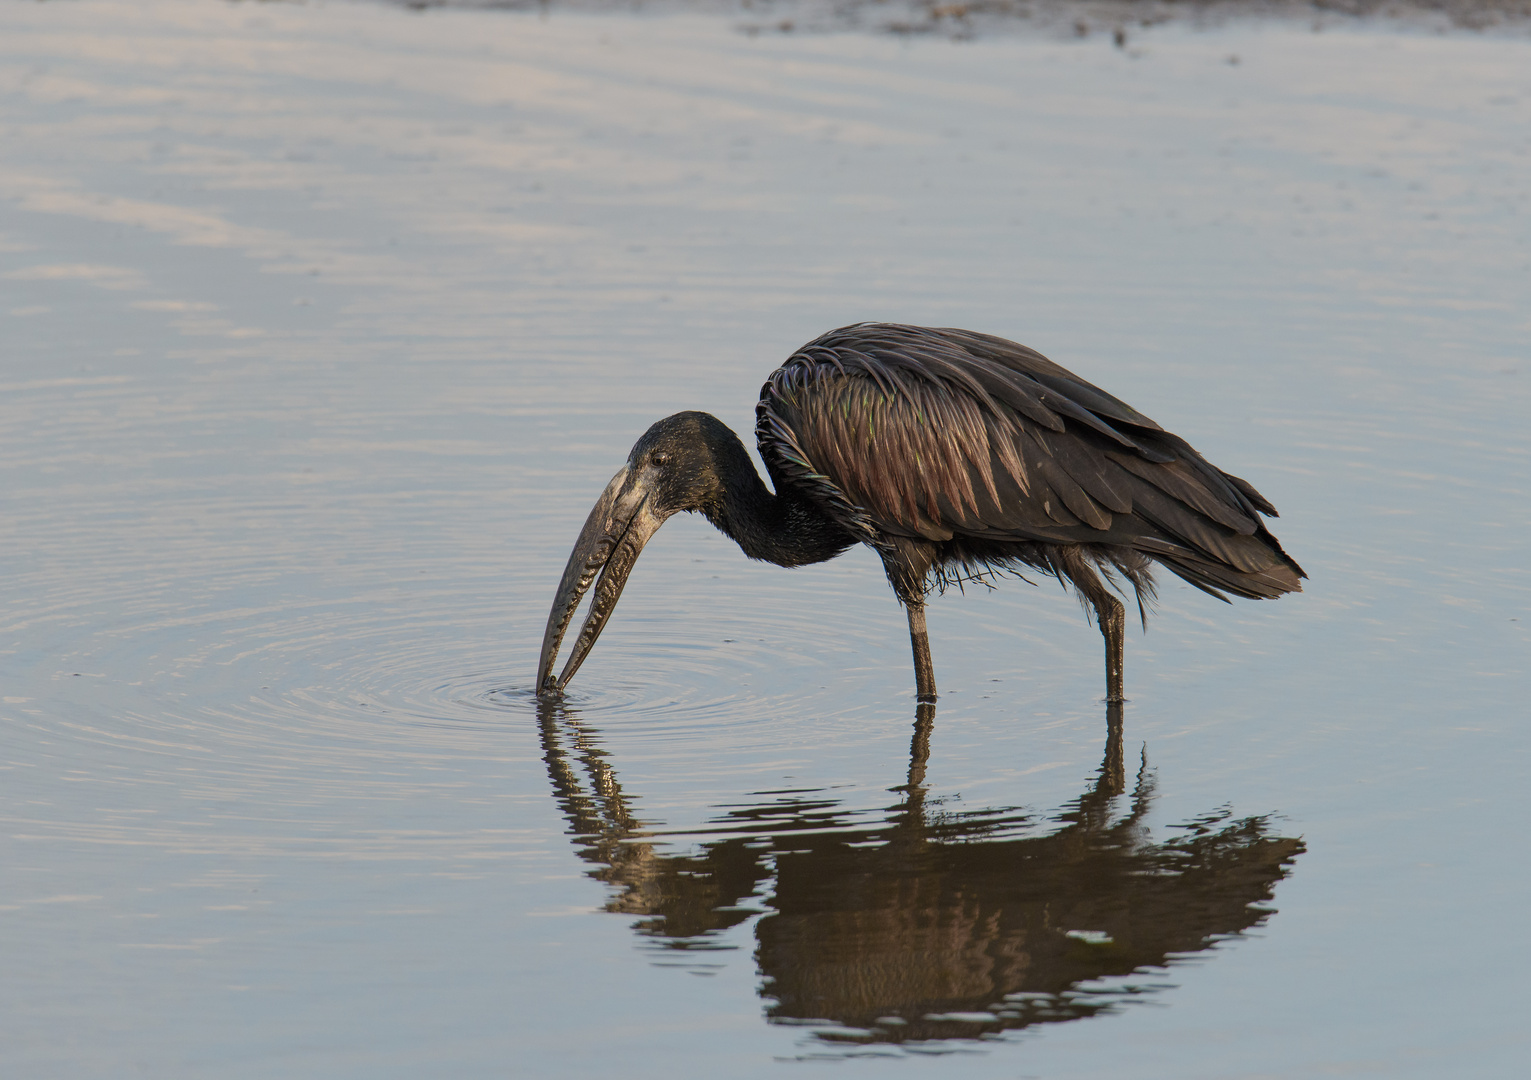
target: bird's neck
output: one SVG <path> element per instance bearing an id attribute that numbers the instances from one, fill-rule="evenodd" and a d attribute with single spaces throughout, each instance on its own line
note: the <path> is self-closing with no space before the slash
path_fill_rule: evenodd
<path id="1" fill-rule="evenodd" d="M 839 555 L 857 540 L 802 494 L 789 487 L 780 487 L 774 495 L 760 478 L 741 443 L 734 436 L 732 448 L 714 448 L 716 466 L 723 481 L 722 497 L 701 511 L 721 531 L 733 539 L 748 557 L 787 567 L 818 563 Z"/>

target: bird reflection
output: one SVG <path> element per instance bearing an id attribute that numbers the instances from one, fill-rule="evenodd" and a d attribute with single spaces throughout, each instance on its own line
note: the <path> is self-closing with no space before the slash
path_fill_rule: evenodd
<path id="1" fill-rule="evenodd" d="M 1164 967 L 1256 926 L 1274 913 L 1266 904 L 1303 847 L 1301 840 L 1273 835 L 1268 817 L 1235 818 L 1223 807 L 1174 828 L 1171 838 L 1154 839 L 1144 823 L 1155 797 L 1155 777 L 1143 757 L 1128 795 L 1119 705 L 1111 705 L 1103 766 L 1084 792 L 1052 815 L 1014 808 L 955 812 L 930 799 L 924 779 L 935 706 L 919 706 L 907 782 L 892 790 L 900 799 L 872 826 L 816 793 L 778 793 L 771 802 L 727 809 L 689 854 L 671 853 L 684 834 L 662 833 L 637 820 L 593 731 L 563 702 L 539 705 L 545 762 L 579 854 L 614 891 L 607 910 L 639 916 L 633 929 L 656 944 L 697 958 L 694 950 L 726 948 L 720 932 L 755 917 L 756 956 L 771 1022 L 806 1025 L 820 1045 L 886 1043 L 979 1038 L 1009 1029 L 1089 1017 L 1166 988 Z"/>

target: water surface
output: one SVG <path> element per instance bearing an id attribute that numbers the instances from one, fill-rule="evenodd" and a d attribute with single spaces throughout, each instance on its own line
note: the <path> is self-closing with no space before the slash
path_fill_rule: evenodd
<path id="1" fill-rule="evenodd" d="M 738 34 L 725 19 L 94 0 L 8 7 L 0 18 L 0 382 L 0 503 L 7 587 L 0 612 L 2 1037 L 11 1072 L 31 1076 L 777 1075 L 827 1055 L 858 1075 L 898 1068 L 948 1076 L 1504 1076 L 1523 1060 L 1527 613 L 1531 87 L 1524 40 L 1366 28 L 1318 35 L 1288 23 L 1154 29 L 1128 49 L 1020 36 L 968 42 Z M 638 434 L 665 413 L 701 407 L 748 433 L 761 379 L 799 343 L 862 318 L 964 326 L 1026 341 L 1176 431 L 1282 508 L 1276 532 L 1312 576 L 1303 595 L 1226 607 L 1168 577 L 1159 614 L 1128 642 L 1126 715 L 1108 724 L 1097 635 L 1065 593 L 1018 583 L 943 597 L 930 610 L 941 706 L 917 716 L 902 616 L 869 552 L 793 572 L 752 564 L 701 520 L 673 520 L 652 543 L 563 708 L 539 708 L 530 690 L 547 604 L 584 513 Z"/>

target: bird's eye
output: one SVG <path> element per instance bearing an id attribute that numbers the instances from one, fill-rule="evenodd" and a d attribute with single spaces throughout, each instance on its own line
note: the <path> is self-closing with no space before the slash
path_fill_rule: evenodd
<path id="1" fill-rule="evenodd" d="M 662 452 L 656 452 L 651 455 L 650 460 L 651 464 L 658 467 L 662 467 L 668 465 L 672 460 L 670 454 Z"/>

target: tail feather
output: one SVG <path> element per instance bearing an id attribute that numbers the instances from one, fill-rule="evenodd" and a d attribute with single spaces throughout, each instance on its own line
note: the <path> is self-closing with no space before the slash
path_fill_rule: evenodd
<path id="1" fill-rule="evenodd" d="M 1306 576 L 1299 565 L 1283 551 L 1273 537 L 1263 530 L 1254 536 L 1234 538 L 1241 550 L 1240 567 L 1218 559 L 1210 553 L 1156 538 L 1138 541 L 1138 548 L 1187 582 L 1220 599 L 1227 601 L 1226 593 L 1252 599 L 1273 599 L 1287 593 L 1301 591 L 1300 579 Z"/>
<path id="2" fill-rule="evenodd" d="M 1242 571 L 1230 566 L 1192 557 L 1186 558 L 1157 555 L 1156 560 L 1186 581 L 1220 599 L 1227 600 L 1224 592 L 1251 599 L 1274 599 L 1287 593 L 1302 591 L 1299 579 L 1302 575 L 1293 565 L 1277 562 L 1259 571 Z"/>

